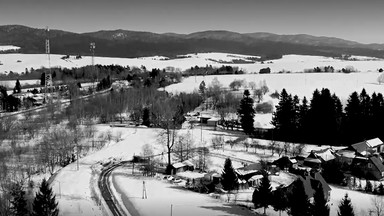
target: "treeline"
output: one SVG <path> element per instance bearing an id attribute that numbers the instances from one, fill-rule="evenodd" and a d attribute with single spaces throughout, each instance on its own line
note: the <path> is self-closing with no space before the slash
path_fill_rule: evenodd
<path id="1" fill-rule="evenodd" d="M 211 65 L 207 65 L 204 67 L 200 67 L 196 65 L 196 66 L 186 70 L 183 74 L 183 76 L 187 76 L 204 75 L 216 75 L 235 74 L 244 74 L 245 72 L 237 67 L 228 66 L 224 66 L 224 65 L 218 68 Z"/>
<path id="2" fill-rule="evenodd" d="M 383 140 L 383 134 L 380 130 L 384 117 L 384 102 L 382 93 L 373 93 L 370 97 L 363 88 L 360 94 L 354 92 L 350 95 L 344 108 L 339 98 L 325 88 L 320 91 L 316 89 L 313 94 L 311 100 L 308 102 L 305 96 L 301 101 L 297 95 L 293 96 L 288 94 L 284 88 L 279 96 L 280 100 L 273 115 L 272 123 L 275 127 L 273 135 L 273 139 L 292 142 L 300 142 L 316 144 L 339 145 L 347 145 L 373 138 L 378 137 Z"/>
<path id="3" fill-rule="evenodd" d="M 179 115 L 181 116 L 185 113 L 193 110 L 203 102 L 203 98 L 197 93 L 183 93 L 173 96 L 169 95 L 167 92 L 159 91 L 155 88 L 132 88 L 117 92 L 113 90 L 111 94 L 97 96 L 85 102 L 81 101 L 74 101 L 67 109 L 67 116 L 75 116 L 76 119 L 87 119 L 98 118 L 100 123 L 105 123 L 113 121 L 119 121 L 122 123 L 128 120 L 132 121 L 137 125 L 144 124 L 142 125 L 158 127 L 164 120 L 162 115 L 166 112 L 174 112 L 174 116 Z"/>

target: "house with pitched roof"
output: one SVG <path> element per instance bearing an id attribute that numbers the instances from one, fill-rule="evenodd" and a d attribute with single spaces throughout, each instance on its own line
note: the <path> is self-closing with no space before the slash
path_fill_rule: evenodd
<path id="1" fill-rule="evenodd" d="M 311 152 L 308 156 L 308 157 L 304 159 L 304 161 L 303 165 L 306 166 L 313 168 L 321 168 L 323 163 L 324 164 L 327 163 L 335 159 L 335 152 L 330 148 L 325 148 L 327 149 L 316 150 L 318 151 L 312 150 Z"/>
<path id="2" fill-rule="evenodd" d="M 313 197 L 317 188 L 321 185 L 323 189 L 325 198 L 329 201 L 330 199 L 330 193 L 332 189 L 330 187 L 319 172 L 314 172 L 312 173 L 301 176 L 301 175 L 298 176 L 298 180 L 302 181 L 305 191 L 306 195 L 311 201 Z M 291 193 L 293 189 L 293 181 L 286 189 L 288 193 Z"/>
<path id="3" fill-rule="evenodd" d="M 355 157 L 352 163 L 352 174 L 355 176 L 363 178 L 370 180 L 382 180 L 384 177 L 384 166 L 381 157 L 377 155 L 378 156 L 365 157 L 361 157 L 359 156 Z"/>
<path id="4" fill-rule="evenodd" d="M 376 153 L 383 153 L 384 151 L 384 144 L 379 138 L 375 138 L 373 139 L 367 140 L 357 143 L 351 145 L 349 149 L 355 151 L 358 155 L 366 157 L 364 156 L 367 156 L 372 155 Z"/>

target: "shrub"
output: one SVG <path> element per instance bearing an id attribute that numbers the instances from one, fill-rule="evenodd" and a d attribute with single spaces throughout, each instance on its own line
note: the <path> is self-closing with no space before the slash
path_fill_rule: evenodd
<path id="1" fill-rule="evenodd" d="M 273 105 L 271 103 L 265 102 L 263 103 L 257 104 L 256 107 L 256 112 L 259 113 L 272 113 L 273 111 Z"/>
<path id="2" fill-rule="evenodd" d="M 279 99 L 280 95 L 278 91 L 276 90 L 274 93 L 270 94 L 271 97 L 277 99 Z"/>
<path id="3" fill-rule="evenodd" d="M 266 68 L 264 68 L 260 69 L 259 73 L 262 74 L 271 73 L 271 69 L 268 67 Z"/>

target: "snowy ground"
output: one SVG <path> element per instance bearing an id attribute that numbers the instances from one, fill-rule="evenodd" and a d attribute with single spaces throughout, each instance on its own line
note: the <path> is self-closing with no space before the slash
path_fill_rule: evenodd
<path id="1" fill-rule="evenodd" d="M 114 177 L 115 187 L 118 187 L 121 192 L 135 207 L 141 216 L 168 216 L 171 212 L 171 204 L 172 206 L 172 215 L 177 216 L 192 216 L 199 215 L 203 216 L 236 215 L 242 216 L 255 215 L 246 208 L 223 202 L 221 200 L 210 197 L 206 194 L 201 194 L 184 189 L 183 186 L 170 183 L 165 180 L 161 180 L 153 178 L 135 177 L 125 175 L 129 171 L 122 169 L 114 171 Z M 143 181 L 144 179 L 147 193 L 147 199 L 142 199 L 143 187 Z"/>
<path id="2" fill-rule="evenodd" d="M 358 70 L 364 72 L 370 71 L 374 72 L 380 68 L 384 67 L 384 60 L 371 58 L 358 57 L 359 61 L 346 60 L 342 60 L 319 56 L 291 55 L 286 55 L 281 59 L 273 60 L 263 64 L 261 62 L 242 64 L 230 64 L 239 68 L 249 73 L 258 72 L 263 68 L 270 67 L 273 72 L 278 72 L 284 70 L 294 72 L 302 72 L 306 69 L 310 69 L 316 67 L 333 66 L 337 71 L 348 66 L 352 66 Z M 124 66 L 135 66 L 139 67 L 143 65 L 148 69 L 172 67 L 176 70 L 184 70 L 196 65 L 201 66 L 211 65 L 215 67 L 219 67 L 232 61 L 236 60 L 249 61 L 249 57 L 257 58 L 257 56 L 249 56 L 237 54 L 223 53 L 199 53 L 197 54 L 189 54 L 187 58 L 181 58 L 166 60 L 166 57 L 158 56 L 139 58 L 121 58 L 95 57 L 95 63 L 104 65 L 117 64 Z M 48 67 L 48 57 L 44 54 L 0 54 L 0 62 L 4 65 L 0 65 L 0 73 L 12 71 L 20 73 L 32 67 L 36 69 L 43 66 Z M 85 56 L 81 59 L 77 60 L 72 56 L 68 59 L 62 60 L 63 55 L 51 55 L 51 67 L 65 67 L 69 68 L 90 65 L 92 61 L 90 56 Z"/>

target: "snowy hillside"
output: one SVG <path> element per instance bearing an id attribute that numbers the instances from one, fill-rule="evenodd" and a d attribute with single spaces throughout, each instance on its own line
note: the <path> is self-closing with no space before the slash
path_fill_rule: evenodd
<path id="1" fill-rule="evenodd" d="M 10 45 L 0 45 L 0 52 L 3 51 L 13 51 L 21 49 L 19 48 L 21 47 Z"/>
<path id="2" fill-rule="evenodd" d="M 353 60 L 343 60 L 319 56 L 291 55 L 287 55 L 280 59 L 269 61 L 264 63 L 255 61 L 259 56 L 252 56 L 224 53 L 200 53 L 185 55 L 175 59 L 169 59 L 163 56 L 157 56 L 141 58 L 121 58 L 95 57 L 95 63 L 104 65 L 117 64 L 124 66 L 145 66 L 147 69 L 172 67 L 176 70 L 184 70 L 194 66 L 202 66 L 211 65 L 214 67 L 219 67 L 225 64 L 226 65 L 236 66 L 244 70 L 249 73 L 259 72 L 260 69 L 270 67 L 272 72 L 286 71 L 299 72 L 316 67 L 329 66 L 333 66 L 335 70 L 339 70 L 348 66 L 351 66 L 362 72 L 376 71 L 380 68 L 384 67 L 384 59 L 378 59 L 359 57 L 357 61 L 355 57 Z M 36 69 L 43 66 L 48 67 L 48 57 L 44 54 L 0 54 L 0 74 L 11 71 L 16 72 L 24 72 L 26 68 L 30 69 L 32 67 Z M 68 59 L 60 59 L 65 55 L 51 55 L 51 67 L 65 67 L 69 68 L 90 65 L 92 61 L 90 56 L 85 56 L 81 59 L 76 59 L 72 56 Z"/>

